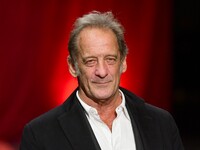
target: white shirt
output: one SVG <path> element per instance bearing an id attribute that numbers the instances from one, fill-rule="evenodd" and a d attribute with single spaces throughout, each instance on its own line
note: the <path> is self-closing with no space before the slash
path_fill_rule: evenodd
<path id="1" fill-rule="evenodd" d="M 119 90 L 122 96 L 122 103 L 116 108 L 116 112 L 117 116 L 114 120 L 112 126 L 112 133 L 109 128 L 101 119 L 96 109 L 92 107 L 87 104 L 82 100 L 80 98 L 77 91 L 76 95 L 78 99 L 83 107 L 85 109 L 87 118 L 92 128 L 96 138 L 101 148 L 101 150 L 136 150 L 135 141 L 134 135 L 129 115 L 125 106 L 125 98 L 123 92 Z"/>

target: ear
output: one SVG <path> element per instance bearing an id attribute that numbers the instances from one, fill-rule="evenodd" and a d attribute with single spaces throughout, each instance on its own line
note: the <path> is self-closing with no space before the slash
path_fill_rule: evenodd
<path id="1" fill-rule="evenodd" d="M 77 72 L 73 63 L 72 64 L 72 60 L 70 56 L 68 56 L 67 59 L 67 61 L 69 69 L 70 74 L 74 77 L 77 77 Z"/>
<path id="2" fill-rule="evenodd" d="M 123 73 L 127 70 L 127 66 L 126 57 L 125 57 L 122 62 L 121 67 L 121 73 Z"/>

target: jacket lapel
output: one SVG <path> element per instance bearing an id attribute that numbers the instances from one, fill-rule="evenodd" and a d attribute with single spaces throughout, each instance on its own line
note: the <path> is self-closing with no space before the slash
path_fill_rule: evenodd
<path id="1" fill-rule="evenodd" d="M 67 101 L 63 104 L 66 111 L 63 115 L 61 115 L 58 119 L 63 130 L 65 134 L 65 135 L 71 144 L 74 150 L 86 149 L 89 150 L 100 150 L 99 144 L 98 143 L 93 132 L 85 115 L 85 113 L 82 107 L 78 101 L 74 93 Z"/>
<path id="2" fill-rule="evenodd" d="M 145 105 L 146 105 L 142 99 L 131 93 L 123 90 L 124 94 L 125 94 L 126 104 L 129 114 L 131 118 L 136 142 L 137 150 L 144 150 L 157 149 L 159 141 L 160 141 L 159 136 L 158 134 L 160 133 L 158 128 L 155 127 L 156 123 L 154 119 L 148 114 Z"/>

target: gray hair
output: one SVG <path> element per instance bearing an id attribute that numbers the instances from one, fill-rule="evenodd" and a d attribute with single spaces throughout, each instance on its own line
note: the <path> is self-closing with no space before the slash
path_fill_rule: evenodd
<path id="1" fill-rule="evenodd" d="M 121 57 L 121 60 L 123 60 L 126 56 L 128 52 L 128 50 L 124 37 L 124 30 L 123 26 L 119 23 L 117 19 L 115 19 L 112 13 L 113 12 L 107 12 L 103 13 L 96 11 L 92 11 L 92 12 L 81 17 L 76 20 L 74 24 L 74 28 L 71 32 L 68 45 L 68 49 L 69 51 L 70 57 L 68 58 L 75 67 L 77 67 L 77 57 L 78 49 L 77 38 L 79 34 L 84 28 L 89 27 L 105 28 L 110 29 L 113 31 L 116 36 L 118 44 Z"/>

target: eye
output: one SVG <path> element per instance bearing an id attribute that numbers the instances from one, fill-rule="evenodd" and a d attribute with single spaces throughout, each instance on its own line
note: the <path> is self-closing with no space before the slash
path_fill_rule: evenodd
<path id="1" fill-rule="evenodd" d="M 96 65 L 97 61 L 96 59 L 88 59 L 84 61 L 84 64 L 89 67 L 93 67 L 92 66 Z"/>
<path id="2" fill-rule="evenodd" d="M 117 59 L 116 57 L 108 57 L 107 56 L 106 61 L 109 65 L 112 65 L 116 63 Z"/>

